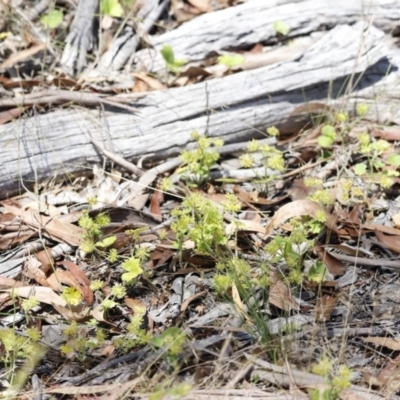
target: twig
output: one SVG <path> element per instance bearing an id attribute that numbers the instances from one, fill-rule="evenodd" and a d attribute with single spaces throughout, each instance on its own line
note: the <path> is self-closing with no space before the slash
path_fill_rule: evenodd
<path id="1" fill-rule="evenodd" d="M 102 97 L 102 96 L 94 93 L 82 92 L 76 92 L 64 90 L 44 90 L 39 92 L 35 92 L 13 99 L 4 99 L 0 100 L 0 107 L 7 107 L 26 106 L 41 105 L 56 104 L 74 102 L 90 107 L 96 106 L 102 104 L 126 110 L 131 112 L 138 113 L 138 110 L 125 104 L 115 102 L 111 99 Z"/>
<path id="2" fill-rule="evenodd" d="M 132 163 L 129 162 L 122 157 L 104 148 L 101 143 L 90 137 L 90 138 L 92 142 L 101 152 L 102 153 L 112 161 L 118 164 L 129 171 L 138 176 L 142 176 L 145 172 Z"/>
<path id="3" fill-rule="evenodd" d="M 346 255 L 338 253 L 328 252 L 333 257 L 342 261 L 353 263 L 356 265 L 370 266 L 377 267 L 382 267 L 396 270 L 400 269 L 400 260 L 393 261 L 384 259 L 371 259 Z"/>

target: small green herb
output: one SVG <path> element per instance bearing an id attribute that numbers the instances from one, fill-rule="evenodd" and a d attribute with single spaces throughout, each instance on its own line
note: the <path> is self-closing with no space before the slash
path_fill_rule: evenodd
<path id="1" fill-rule="evenodd" d="M 185 64 L 186 64 L 186 60 L 180 59 L 182 60 L 176 60 L 175 57 L 174 52 L 171 46 L 166 44 L 161 50 L 161 54 L 165 62 L 166 66 L 166 67 L 170 72 L 177 73 L 179 72 L 181 67 Z"/>
<path id="2" fill-rule="evenodd" d="M 63 15 L 62 11 L 55 9 L 46 14 L 41 17 L 41 21 L 44 26 L 48 29 L 54 29 L 58 27 L 63 21 Z"/>

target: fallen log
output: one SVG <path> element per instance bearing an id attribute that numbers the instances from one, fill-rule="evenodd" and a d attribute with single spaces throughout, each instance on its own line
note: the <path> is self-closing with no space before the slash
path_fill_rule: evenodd
<path id="1" fill-rule="evenodd" d="M 184 87 L 149 93 L 133 102 L 128 105 L 137 109 L 137 114 L 118 110 L 106 111 L 100 116 L 99 111 L 84 109 L 59 110 L 29 118 L 23 118 L 10 124 L 0 127 L 0 144 L 3 149 L 3 159 L 0 165 L 0 198 L 14 195 L 35 183 L 56 175 L 69 175 L 90 169 L 92 164 L 101 162 L 102 157 L 91 141 L 91 137 L 107 146 L 111 139 L 114 150 L 126 159 L 135 160 L 144 157 L 160 160 L 177 154 L 191 142 L 190 134 L 193 130 L 231 142 L 243 141 L 253 137 L 262 137 L 266 127 L 276 124 L 283 133 L 296 131 L 309 116 L 291 114 L 299 105 L 310 102 L 328 102 L 350 110 L 358 100 L 374 105 L 368 118 L 382 122 L 395 121 L 400 118 L 396 88 L 400 58 L 383 43 L 384 34 L 381 30 L 358 23 L 352 26 L 344 25 L 335 27 L 295 60 L 279 63 Z M 386 94 L 393 95 L 393 103 L 386 103 Z M 115 96 L 115 101 L 124 101 L 124 97 Z"/>
<path id="2" fill-rule="evenodd" d="M 162 47 L 167 44 L 173 48 L 176 59 L 183 59 L 189 62 L 202 62 L 212 55 L 231 50 L 248 48 L 256 43 L 263 43 L 267 45 L 272 45 L 278 43 L 277 33 L 274 27 L 275 22 L 282 21 L 286 24 L 289 30 L 285 38 L 294 38 L 329 29 L 339 24 L 353 24 L 361 20 L 367 24 L 371 24 L 388 33 L 399 26 L 400 8 L 397 0 L 374 0 L 365 5 L 361 2 L 357 2 L 345 0 L 304 0 L 294 2 L 290 0 L 249 0 L 240 5 L 200 16 L 174 29 L 151 39 L 151 47 L 138 51 L 135 57 L 136 62 L 150 71 L 157 72 L 161 71 L 166 67 L 161 54 Z"/>

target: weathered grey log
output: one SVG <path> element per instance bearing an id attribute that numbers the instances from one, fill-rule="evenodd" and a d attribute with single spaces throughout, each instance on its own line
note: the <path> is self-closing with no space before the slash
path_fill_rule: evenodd
<path id="1" fill-rule="evenodd" d="M 166 68 L 160 52 L 164 45 L 168 44 L 173 48 L 176 59 L 184 59 L 191 62 L 201 62 L 213 54 L 232 49 L 246 48 L 256 43 L 274 44 L 277 40 L 277 34 L 274 28 L 275 21 L 284 21 L 290 29 L 286 37 L 291 38 L 332 27 L 338 24 L 352 24 L 362 20 L 373 24 L 382 30 L 389 31 L 399 25 L 400 13 L 400 3 L 396 0 L 371 0 L 364 4 L 362 1 L 336 0 L 304 0 L 294 2 L 290 0 L 250 0 L 245 3 L 209 14 L 205 14 L 183 24 L 175 29 L 153 38 L 152 47 L 137 52 L 136 57 L 139 68 L 145 67 L 148 71 L 159 72 Z"/>
<path id="2" fill-rule="evenodd" d="M 169 3 L 169 0 L 162 0 L 159 5 L 159 0 L 147 0 L 137 14 L 136 19 L 138 19 L 136 31 L 135 33 L 130 26 L 125 27 L 123 33 L 117 38 L 113 42 L 108 50 L 103 54 L 95 71 L 102 73 L 111 70 L 115 71 L 121 69 L 133 56 L 140 42 L 142 37 L 148 33 L 158 19 Z"/>
<path id="3" fill-rule="evenodd" d="M 349 87 L 350 101 L 343 103 L 343 95 L 338 101 L 349 107 L 359 98 L 369 101 L 375 105 L 370 117 L 375 119 L 384 117 L 390 121 L 400 117 L 397 100 L 388 106 L 381 94 L 390 89 L 394 94 L 394 86 L 399 77 L 398 71 L 400 60 L 383 43 L 383 32 L 373 27 L 365 30 L 363 24 L 337 26 L 295 61 L 276 64 L 185 87 L 156 92 L 151 92 L 131 105 L 137 107 L 139 114 L 135 115 L 115 112 L 107 113 L 107 123 L 114 147 L 119 154 L 128 159 L 136 159 L 145 156 L 161 159 L 175 155 L 191 141 L 190 135 L 193 130 L 223 139 L 228 142 L 240 141 L 252 137 L 261 137 L 267 126 L 278 125 L 282 131 L 294 131 L 302 120 L 302 116 L 290 116 L 293 110 L 305 102 L 324 101 L 346 93 L 345 89 L 352 76 L 354 84 L 360 77 L 357 87 Z M 102 158 L 90 141 L 90 135 L 99 141 L 108 139 L 97 112 L 92 110 L 60 110 L 46 114 L 19 120 L 14 123 L 0 127 L 0 145 L 3 151 L 0 167 L 0 197 L 5 197 L 25 190 L 21 183 L 28 186 L 54 175 L 69 174 L 89 169 L 93 163 L 100 162 Z"/>

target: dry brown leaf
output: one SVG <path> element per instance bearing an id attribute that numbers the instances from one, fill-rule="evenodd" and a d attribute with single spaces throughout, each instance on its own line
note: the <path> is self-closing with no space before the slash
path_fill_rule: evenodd
<path id="1" fill-rule="evenodd" d="M 145 315 L 147 310 L 146 306 L 143 301 L 137 298 L 132 298 L 126 297 L 124 300 L 125 304 L 135 313 L 133 314 Z"/>
<path id="2" fill-rule="evenodd" d="M 104 357 L 110 357 L 114 354 L 115 350 L 115 346 L 112 344 L 108 344 L 110 345 L 107 345 L 101 350 L 100 355 Z"/>
<path id="3" fill-rule="evenodd" d="M 295 180 L 294 180 L 291 186 L 287 191 L 289 194 L 292 200 L 299 200 L 304 199 L 309 195 L 312 190 L 312 188 L 306 186 L 303 179 L 297 179 Z"/>
<path id="4" fill-rule="evenodd" d="M 81 270 L 77 264 L 67 260 L 65 260 L 58 263 L 63 265 L 70 271 L 78 285 L 77 287 L 81 292 L 85 301 L 89 306 L 93 304 L 94 298 L 93 292 L 90 288 L 90 282 L 85 275 Z"/>
<path id="5" fill-rule="evenodd" d="M 191 296 L 184 301 L 181 305 L 181 311 L 182 313 L 185 312 L 190 303 L 197 298 L 203 296 L 208 292 L 206 291 L 201 291 Z"/>
<path id="6" fill-rule="evenodd" d="M 387 385 L 394 380 L 397 380 L 399 376 L 400 370 L 399 371 L 400 355 L 393 360 L 390 360 L 386 366 L 386 367 L 381 370 L 378 376 L 373 376 L 370 372 L 366 371 L 363 372 L 363 377 L 364 381 L 371 385 L 381 387 Z"/>
<path id="7" fill-rule="evenodd" d="M 325 321 L 330 319 L 330 316 L 333 311 L 338 303 L 338 299 L 336 296 L 328 295 L 323 295 L 322 297 L 318 299 L 315 310 L 316 318 L 317 322 L 325 322 Z"/>
<path id="8" fill-rule="evenodd" d="M 232 223 L 227 225 L 225 230 L 227 234 L 231 235 L 238 230 L 241 231 L 258 232 L 264 234 L 265 230 L 265 227 L 258 222 L 257 221 L 247 220 L 234 220 L 236 221 Z"/>
<path id="9" fill-rule="evenodd" d="M 381 232 L 386 233 L 390 235 L 399 235 L 400 237 L 400 229 L 397 229 L 389 226 L 378 224 L 365 224 L 360 227 L 360 229 L 364 229 L 368 231 L 377 231 L 377 230 Z"/>
<path id="10" fill-rule="evenodd" d="M 55 273 L 51 273 L 47 278 L 47 286 L 51 287 L 54 291 L 59 292 L 63 291 L 63 287 L 56 274 Z"/>
<path id="11" fill-rule="evenodd" d="M 26 204 L 24 204 L 24 209 L 31 209 L 37 211 L 38 211 L 43 214 L 47 215 L 51 217 L 59 217 L 61 214 L 61 210 L 54 206 L 54 205 L 43 202 L 33 201 Z"/>
<path id="12" fill-rule="evenodd" d="M 155 190 L 152 196 L 151 195 L 150 211 L 152 215 L 157 221 L 161 222 L 162 220 L 162 214 L 160 204 L 164 203 L 164 195 L 162 191 L 160 190 Z"/>
<path id="13" fill-rule="evenodd" d="M 190 4 L 202 12 L 206 13 L 209 12 L 213 11 L 213 10 L 210 4 L 210 0 L 188 0 Z"/>
<path id="14" fill-rule="evenodd" d="M 383 234 L 383 233 L 377 230 L 376 229 L 375 233 L 379 241 L 388 248 L 393 251 L 395 251 L 400 254 L 400 235 L 394 235 L 392 236 Z"/>
<path id="15" fill-rule="evenodd" d="M 31 57 L 37 53 L 47 48 L 47 45 L 44 43 L 40 44 L 38 44 L 34 45 L 27 49 L 21 51 L 12 55 L 5 60 L 0 66 L 0 69 L 6 69 L 11 67 L 14 65 Z"/>
<path id="16" fill-rule="evenodd" d="M 290 116 L 293 116 L 305 114 L 316 114 L 320 115 L 324 113 L 326 114 L 328 113 L 332 113 L 336 114 L 336 112 L 334 108 L 330 107 L 323 103 L 313 102 L 315 103 L 311 102 L 310 103 L 306 103 L 301 105 L 297 107 L 291 112 Z"/>
<path id="17" fill-rule="evenodd" d="M 37 259 L 41 264 L 40 268 L 45 274 L 49 271 L 54 267 L 54 259 L 50 250 L 43 250 L 36 253 L 36 257 Z"/>
<path id="18" fill-rule="evenodd" d="M 3 205 L 7 211 L 12 213 L 22 219 L 24 223 L 35 228 L 42 230 L 43 235 L 57 241 L 61 241 L 72 246 L 79 246 L 80 242 L 80 237 L 84 234 L 84 230 L 77 226 L 67 223 L 63 223 L 54 218 L 44 216 L 29 210 L 25 210 L 9 204 L 8 201 L 4 201 Z"/>
<path id="19" fill-rule="evenodd" d="M 398 213 L 394 215 L 393 214 L 392 219 L 393 223 L 395 228 L 400 228 L 400 213 Z"/>
<path id="20" fill-rule="evenodd" d="M 118 329 L 116 325 L 108 321 L 104 318 L 104 310 L 101 305 L 97 305 L 90 313 L 90 316 L 96 319 L 97 321 L 105 323 L 117 329 Z"/>
<path id="21" fill-rule="evenodd" d="M 4 124 L 15 119 L 19 117 L 24 113 L 27 108 L 28 107 L 18 107 L 12 109 L 0 112 L 0 125 Z"/>
<path id="22" fill-rule="evenodd" d="M 17 245 L 17 244 L 26 242 L 27 241 L 32 238 L 32 237 L 37 235 L 36 232 L 29 230 L 21 232 L 11 232 L 8 234 L 2 235 L 0 238 L 0 250 L 6 250 L 13 246 Z"/>
<path id="23" fill-rule="evenodd" d="M 241 299 L 240 294 L 235 283 L 233 281 L 232 286 L 232 298 L 238 310 L 241 314 L 251 326 L 252 325 L 254 324 L 251 320 L 249 316 L 247 314 L 245 310 L 245 308 Z"/>
<path id="24" fill-rule="evenodd" d="M 325 265 L 328 271 L 334 275 L 337 276 L 343 275 L 345 271 L 345 267 L 344 264 L 329 253 L 324 248 L 320 246 L 315 246 L 314 250 L 318 257 Z"/>
<path id="25" fill-rule="evenodd" d="M 374 129 L 372 133 L 374 137 L 378 137 L 385 140 L 396 141 L 400 141 L 400 127 L 389 127 L 391 128 L 378 129 Z"/>
<path id="26" fill-rule="evenodd" d="M 34 296 L 40 302 L 51 305 L 55 305 L 65 307 L 67 306 L 67 302 L 54 292 L 51 288 L 39 286 L 22 286 L 20 287 L 16 287 L 12 289 L 2 290 L 3 292 L 13 293 L 18 296 L 25 298 L 29 298 L 30 296 Z"/>
<path id="27" fill-rule="evenodd" d="M 235 193 L 239 200 L 246 203 L 250 203 L 264 205 L 273 205 L 278 203 L 288 197 L 287 195 L 279 198 L 268 200 L 270 199 L 266 199 L 256 196 L 255 196 L 254 192 L 252 193 L 247 192 L 241 189 L 239 185 L 234 185 L 233 189 Z"/>
<path id="28" fill-rule="evenodd" d="M 148 92 L 149 88 L 149 86 L 145 81 L 138 79 L 136 79 L 132 88 L 132 93 L 147 92 Z"/>
<path id="29" fill-rule="evenodd" d="M 21 286 L 26 286 L 26 283 L 21 282 L 5 276 L 0 275 L 0 287 L 8 288 L 12 287 Z"/>
<path id="30" fill-rule="evenodd" d="M 315 217 L 317 212 L 324 212 L 326 219 L 325 225 L 336 232 L 337 230 L 335 219 L 319 204 L 308 199 L 303 199 L 294 201 L 283 206 L 275 213 L 267 227 L 265 234 L 265 238 L 271 234 L 273 230 L 288 220 L 292 218 L 302 216 L 306 216 Z"/>
<path id="31" fill-rule="evenodd" d="M 64 319 L 68 321 L 85 322 L 90 320 L 91 316 L 86 310 L 82 310 L 81 308 L 72 307 L 71 305 L 66 306 L 56 305 L 53 304 L 53 306 Z"/>
<path id="32" fill-rule="evenodd" d="M 269 303 L 279 308 L 284 310 L 289 311 L 293 309 L 298 309 L 298 305 L 293 299 L 289 289 L 287 285 L 279 279 L 279 277 L 272 271 L 270 271 L 270 282 L 269 299 Z"/>
<path id="33" fill-rule="evenodd" d="M 24 264 L 24 268 L 23 270 L 24 274 L 30 278 L 35 280 L 38 283 L 42 285 L 47 287 L 49 286 L 46 275 L 42 270 L 41 268 L 42 264 L 36 257 L 32 256 L 27 259 L 27 260 Z"/>
<path id="34" fill-rule="evenodd" d="M 373 343 L 379 346 L 383 346 L 396 351 L 400 350 L 400 341 L 387 337 L 368 337 L 364 338 L 361 339 L 366 342 Z"/>
<path id="35" fill-rule="evenodd" d="M 191 79 L 199 78 L 203 77 L 207 77 L 211 75 L 208 71 L 203 68 L 196 66 L 193 66 L 193 65 L 183 69 L 179 72 L 179 76 L 189 77 Z"/>
<path id="36" fill-rule="evenodd" d="M 143 72 L 139 72 L 137 73 L 132 73 L 133 76 L 145 82 L 151 89 L 158 90 L 163 90 L 167 87 L 158 80 L 150 76 Z"/>
<path id="37" fill-rule="evenodd" d="M 60 268 L 57 268 L 52 276 L 56 276 L 55 277 L 59 283 L 72 287 L 74 287 L 79 290 L 80 290 L 79 284 L 75 278 L 75 277 L 70 271 L 66 271 Z"/>

